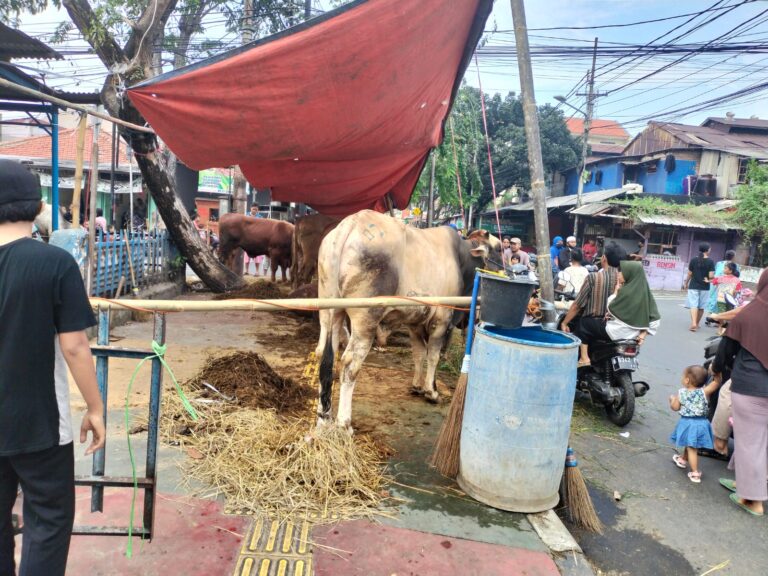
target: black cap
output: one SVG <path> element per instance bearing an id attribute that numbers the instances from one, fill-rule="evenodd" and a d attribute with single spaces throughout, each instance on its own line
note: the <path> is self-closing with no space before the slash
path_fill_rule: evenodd
<path id="1" fill-rule="evenodd" d="M 19 201 L 41 201 L 42 197 L 39 177 L 17 161 L 0 159 L 0 205 L 6 204 Z"/>

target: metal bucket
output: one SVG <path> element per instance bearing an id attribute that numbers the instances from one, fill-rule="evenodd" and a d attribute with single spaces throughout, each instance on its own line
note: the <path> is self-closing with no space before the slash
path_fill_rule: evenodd
<path id="1" fill-rule="evenodd" d="M 556 506 L 568 442 L 575 390 L 579 340 L 569 334 L 533 327 L 507 329 L 485 324 L 476 330 L 470 365 L 461 436 L 459 484 L 466 493 L 478 500 L 499 509 L 521 512 L 539 512 Z"/>
<path id="2" fill-rule="evenodd" d="M 519 277 L 509 278 L 490 274 L 480 273 L 480 279 L 481 319 L 485 322 L 507 328 L 518 328 L 522 326 L 531 296 L 538 283 L 530 280 L 526 277 Z"/>

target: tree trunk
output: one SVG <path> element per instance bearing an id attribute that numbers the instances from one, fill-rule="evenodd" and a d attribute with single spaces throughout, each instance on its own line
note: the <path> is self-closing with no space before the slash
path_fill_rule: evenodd
<path id="1" fill-rule="evenodd" d="M 197 233 L 187 212 L 175 193 L 175 175 L 168 162 L 163 159 L 157 148 L 157 137 L 152 134 L 134 132 L 120 127 L 120 133 L 136 154 L 136 159 L 144 181 L 174 242 L 193 270 L 212 291 L 220 292 L 244 287 L 244 281 L 221 264 Z M 136 23 L 124 50 L 120 48 L 112 37 L 94 39 L 88 32 L 98 20 L 88 0 L 64 0 L 63 4 L 77 27 L 84 35 L 108 69 L 119 70 L 127 84 L 131 85 L 152 76 L 152 46 L 159 30 L 163 30 L 168 17 L 175 7 L 176 0 L 160 0 L 145 11 Z M 111 115 L 135 124 L 143 125 L 147 122 L 125 96 L 119 97 L 113 75 L 108 75 L 101 93 L 102 102 Z M 157 19 L 153 11 L 162 16 Z"/>

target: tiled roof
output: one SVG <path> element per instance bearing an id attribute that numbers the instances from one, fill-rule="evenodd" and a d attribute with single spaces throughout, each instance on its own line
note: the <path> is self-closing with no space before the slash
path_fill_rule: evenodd
<path id="1" fill-rule="evenodd" d="M 604 119 L 593 119 L 591 124 L 590 131 L 591 134 L 623 138 L 629 139 L 629 133 L 616 121 Z M 583 134 L 584 128 L 584 118 L 573 117 L 566 120 L 567 127 L 570 132 L 575 135 L 579 135 Z"/>
<path id="2" fill-rule="evenodd" d="M 618 156 L 621 155 L 625 147 L 624 145 L 620 144 L 607 144 L 595 143 L 589 145 L 593 154 L 598 154 L 602 155 L 609 154 Z"/>
<path id="3" fill-rule="evenodd" d="M 4 143 L 0 143 L 0 157 L 8 156 L 35 159 L 51 159 L 51 136 L 43 135 Z M 69 161 L 76 162 L 76 129 L 59 129 L 59 162 Z M 99 135 L 99 164 L 110 165 L 112 156 L 111 135 L 111 130 L 105 130 L 101 128 Z M 93 139 L 93 127 L 89 126 L 86 131 L 83 159 L 86 167 L 90 165 Z M 119 142 L 119 164 L 128 165 L 129 161 L 126 152 L 126 143 L 122 138 Z"/>

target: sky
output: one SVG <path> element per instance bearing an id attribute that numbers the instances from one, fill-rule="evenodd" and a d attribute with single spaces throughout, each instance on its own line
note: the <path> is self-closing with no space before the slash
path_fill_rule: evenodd
<path id="1" fill-rule="evenodd" d="M 537 104 L 558 104 L 554 97 L 558 95 L 568 96 L 568 102 L 583 111 L 585 107 L 584 85 L 576 90 L 591 65 L 590 49 L 596 36 L 601 49 L 624 49 L 625 58 L 602 53 L 597 58 L 596 88 L 600 96 L 595 99 L 595 118 L 612 119 L 624 124 L 632 135 L 643 129 L 649 118 L 697 125 L 709 116 L 722 116 L 731 111 L 741 118 L 753 116 L 768 119 L 768 91 L 750 94 L 737 101 L 707 105 L 707 110 L 695 110 L 696 104 L 768 81 L 768 0 L 644 0 L 529 0 L 525 3 L 531 50 L 541 53 L 543 47 L 587 47 L 581 55 L 533 56 L 533 69 Z M 508 0 L 498 0 L 487 23 L 484 44 L 478 59 L 483 90 L 487 93 L 519 92 L 519 84 L 510 4 Z M 75 40 L 64 46 L 55 46 L 66 54 L 66 62 L 13 61 L 32 75 L 42 74 L 49 85 L 71 91 L 94 91 L 100 89 L 106 73 L 95 56 L 87 55 L 85 41 Z M 654 54 L 649 56 L 630 51 L 670 32 L 655 43 L 662 44 L 685 32 L 691 32 L 674 44 L 695 43 L 697 49 L 734 29 L 728 43 L 751 42 L 762 47 L 764 53 L 726 52 L 697 54 L 658 73 L 657 69 L 671 63 L 682 54 Z M 22 15 L 22 30 L 45 41 L 60 21 L 68 19 L 65 11 L 48 10 L 37 16 Z M 541 30 L 536 28 L 589 27 L 623 24 L 671 17 L 666 21 L 614 28 Z M 237 42 L 236 36 L 227 36 L 220 25 L 213 24 L 209 36 Z M 468 84 L 478 87 L 478 74 L 473 62 L 464 77 Z M 315 0 L 315 11 L 324 10 L 329 3 L 325 0 Z M 671 18 L 683 14 L 694 14 L 711 8 L 715 9 L 702 15 Z M 581 113 L 561 104 L 567 116 Z M 704 21 L 716 16 L 716 20 L 703 26 Z M 624 86 L 647 75 L 646 79 Z M 725 40 L 718 40 L 711 45 L 720 45 Z"/>

